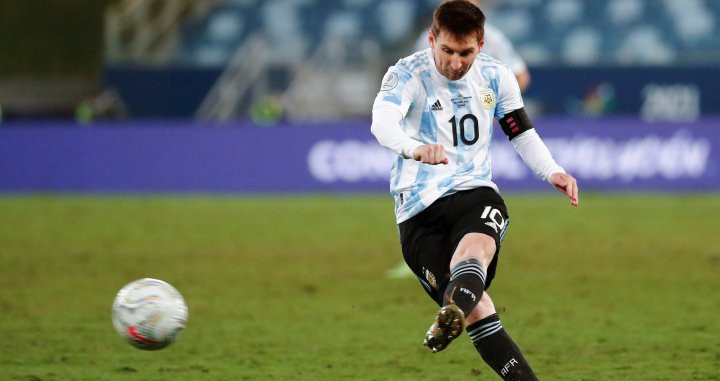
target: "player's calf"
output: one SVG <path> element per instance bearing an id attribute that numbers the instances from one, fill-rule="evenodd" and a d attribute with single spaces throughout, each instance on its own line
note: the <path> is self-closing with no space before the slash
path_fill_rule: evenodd
<path id="1" fill-rule="evenodd" d="M 469 258 L 460 262 L 451 269 L 450 280 L 444 294 L 444 305 L 455 304 L 460 308 L 465 316 L 469 315 L 480 301 L 483 293 L 486 274 L 479 260 L 475 258 Z"/>
<path id="2" fill-rule="evenodd" d="M 537 378 L 529 364 L 518 347 L 504 329 L 497 314 L 493 314 L 485 318 L 469 325 L 467 331 L 469 336 L 477 350 L 483 359 L 503 380 L 512 381 L 537 381 Z"/>

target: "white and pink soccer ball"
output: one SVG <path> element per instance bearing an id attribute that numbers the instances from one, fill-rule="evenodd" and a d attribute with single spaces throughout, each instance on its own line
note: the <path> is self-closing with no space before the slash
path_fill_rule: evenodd
<path id="1" fill-rule="evenodd" d="M 112 319 L 117 332 L 129 343 L 138 349 L 153 350 L 161 349 L 169 345 L 177 339 L 178 335 L 185 327 L 188 316 L 188 308 L 181 294 L 170 284 L 161 280 L 150 278 L 144 278 L 132 282 L 123 287 L 117 294 L 112 307 Z"/>

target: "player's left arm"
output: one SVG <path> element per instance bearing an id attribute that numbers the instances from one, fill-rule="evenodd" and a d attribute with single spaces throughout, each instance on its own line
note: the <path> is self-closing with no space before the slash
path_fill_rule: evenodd
<path id="1" fill-rule="evenodd" d="M 511 143 L 528 167 L 537 175 L 550 183 L 569 198 L 572 206 L 578 206 L 578 189 L 577 180 L 556 163 L 547 147 L 541 139 L 533 127 L 523 107 L 505 114 L 499 121 L 504 133 L 507 135 Z"/>
<path id="2" fill-rule="evenodd" d="M 499 86 L 498 103 L 496 109 L 496 116 L 503 130 L 518 153 L 529 168 L 542 179 L 549 182 L 569 198 L 573 206 L 578 206 L 578 188 L 576 179 L 556 163 L 547 147 L 536 132 L 525 111 L 518 83 L 508 68 L 498 71 Z M 513 110 L 508 113 L 504 110 Z"/>
<path id="3" fill-rule="evenodd" d="M 557 172 L 552 174 L 548 181 L 552 184 L 561 192 L 567 195 L 571 202 L 571 206 L 579 206 L 579 192 L 578 188 L 577 181 L 572 175 L 562 172 Z"/>

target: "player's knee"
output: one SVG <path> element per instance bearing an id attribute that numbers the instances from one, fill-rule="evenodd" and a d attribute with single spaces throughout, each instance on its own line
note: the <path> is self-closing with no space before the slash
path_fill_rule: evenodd
<path id="1" fill-rule="evenodd" d="M 494 239 L 486 234 L 478 233 L 469 233 L 462 238 L 453 256 L 452 262 L 456 263 L 471 258 L 475 258 L 479 260 L 485 268 L 489 265 L 496 251 L 496 247 Z"/>

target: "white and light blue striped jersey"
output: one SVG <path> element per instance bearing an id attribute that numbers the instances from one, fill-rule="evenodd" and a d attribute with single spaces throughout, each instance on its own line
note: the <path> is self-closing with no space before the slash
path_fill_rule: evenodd
<path id="1" fill-rule="evenodd" d="M 390 177 L 390 190 L 395 199 L 396 220 L 400 223 L 419 213 L 439 198 L 459 191 L 485 186 L 493 187 L 497 192 L 497 187 L 492 181 L 490 147 L 494 118 L 501 119 L 506 113 L 522 108 L 523 104 L 518 84 L 512 72 L 506 65 L 483 53 L 478 54 L 473 65 L 462 79 L 451 81 L 438 72 L 434 63 L 431 49 L 426 49 L 400 60 L 388 70 L 373 105 L 373 114 L 393 108 L 403 115 L 399 125 L 380 127 L 391 131 L 373 131 L 381 144 L 394 150 L 398 155 L 392 167 Z M 450 164 L 427 165 L 406 157 L 393 141 L 385 141 L 384 136 L 400 136 L 424 144 L 443 144 Z"/>

